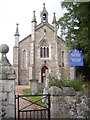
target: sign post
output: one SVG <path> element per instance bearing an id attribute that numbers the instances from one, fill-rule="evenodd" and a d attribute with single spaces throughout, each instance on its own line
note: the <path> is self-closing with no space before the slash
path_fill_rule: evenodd
<path id="1" fill-rule="evenodd" d="M 82 51 L 79 51 L 79 50 L 75 48 L 76 49 L 71 50 L 69 53 L 69 66 L 75 66 L 75 77 L 76 75 L 76 66 L 83 66 L 83 55 Z"/>

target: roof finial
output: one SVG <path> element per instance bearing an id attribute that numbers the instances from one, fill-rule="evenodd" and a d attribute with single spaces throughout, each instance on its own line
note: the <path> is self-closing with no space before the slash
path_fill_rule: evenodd
<path id="1" fill-rule="evenodd" d="M 34 12 L 33 10 L 33 15 L 32 22 L 36 22 L 35 10 Z"/>
<path id="2" fill-rule="evenodd" d="M 17 22 L 16 26 L 17 24 L 16 33 L 19 33 L 18 29 L 18 25 L 19 25 Z"/>
<path id="3" fill-rule="evenodd" d="M 19 24 L 17 22 L 16 26 L 17 24 L 15 36 L 20 36 L 19 33 L 18 26 Z"/>
<path id="4" fill-rule="evenodd" d="M 17 28 L 19 24 L 17 22 L 16 26 L 17 24 Z"/>
<path id="5" fill-rule="evenodd" d="M 56 23 L 56 17 L 54 12 L 53 15 L 54 13 L 52 24 Z"/>
<path id="6" fill-rule="evenodd" d="M 46 10 L 45 5 L 45 3 L 43 3 L 43 10 Z"/>

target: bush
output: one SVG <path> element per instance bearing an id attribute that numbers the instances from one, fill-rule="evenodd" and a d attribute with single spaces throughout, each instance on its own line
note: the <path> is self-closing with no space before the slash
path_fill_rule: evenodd
<path id="1" fill-rule="evenodd" d="M 81 79 L 75 79 L 77 80 L 72 80 L 71 82 L 71 86 L 74 87 L 75 90 L 77 91 L 84 90 L 83 87 L 83 80 Z"/>
<path id="2" fill-rule="evenodd" d="M 62 89 L 64 87 L 72 87 L 77 91 L 79 91 L 84 90 L 83 85 L 83 79 L 82 78 L 78 78 L 74 80 L 58 80 L 58 78 L 56 77 L 49 76 L 49 82 L 50 80 L 49 85 L 49 87 L 54 86 L 56 86 Z"/>
<path id="3" fill-rule="evenodd" d="M 59 78 L 55 77 L 49 76 L 49 87 L 54 86 L 58 86 L 56 87 L 62 88 L 62 84 L 61 83 L 58 79 Z"/>

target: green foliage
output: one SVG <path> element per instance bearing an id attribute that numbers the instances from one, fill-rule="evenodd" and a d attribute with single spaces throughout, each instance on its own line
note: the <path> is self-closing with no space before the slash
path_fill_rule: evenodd
<path id="1" fill-rule="evenodd" d="M 70 83 L 73 88 L 77 91 L 85 90 L 83 88 L 83 80 L 81 79 L 75 79 L 77 80 L 72 80 L 71 83 Z"/>
<path id="2" fill-rule="evenodd" d="M 58 86 L 56 87 L 62 88 L 62 85 L 60 81 L 59 81 L 57 77 L 49 76 L 49 87 L 54 86 Z"/>
<path id="3" fill-rule="evenodd" d="M 62 89 L 64 87 L 72 87 L 77 91 L 85 90 L 85 88 L 83 86 L 83 79 L 82 78 L 78 78 L 75 80 L 58 80 L 58 78 L 56 77 L 49 76 L 49 82 L 50 80 L 49 87 L 54 86 L 56 86 Z"/>
<path id="4" fill-rule="evenodd" d="M 65 0 L 64 1 L 63 3 L 62 1 L 62 8 L 66 8 L 67 12 L 57 21 L 57 25 L 61 27 L 61 36 L 65 38 L 67 45 L 70 49 L 72 49 L 76 48 L 80 50 L 82 50 L 83 54 L 84 66 L 82 67 L 78 67 L 78 73 L 83 75 L 84 76 L 89 79 L 90 77 L 89 70 L 90 72 L 90 63 L 88 62 L 90 59 L 89 52 L 90 54 L 89 44 L 89 40 L 87 39 L 90 39 L 88 33 L 89 33 L 88 28 L 89 25 L 90 27 L 90 23 L 88 19 L 90 13 L 89 11 L 90 5 L 90 1 L 89 3 L 87 2 L 75 2 L 75 0 L 72 1 L 74 2 L 65 2 Z"/>

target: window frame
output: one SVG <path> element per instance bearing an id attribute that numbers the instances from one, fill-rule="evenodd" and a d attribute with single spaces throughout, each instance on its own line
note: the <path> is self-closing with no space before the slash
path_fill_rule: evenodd
<path id="1" fill-rule="evenodd" d="M 49 46 L 40 46 L 40 58 L 47 59 L 49 58 Z M 47 51 L 47 49 L 48 49 L 48 50 Z"/>

